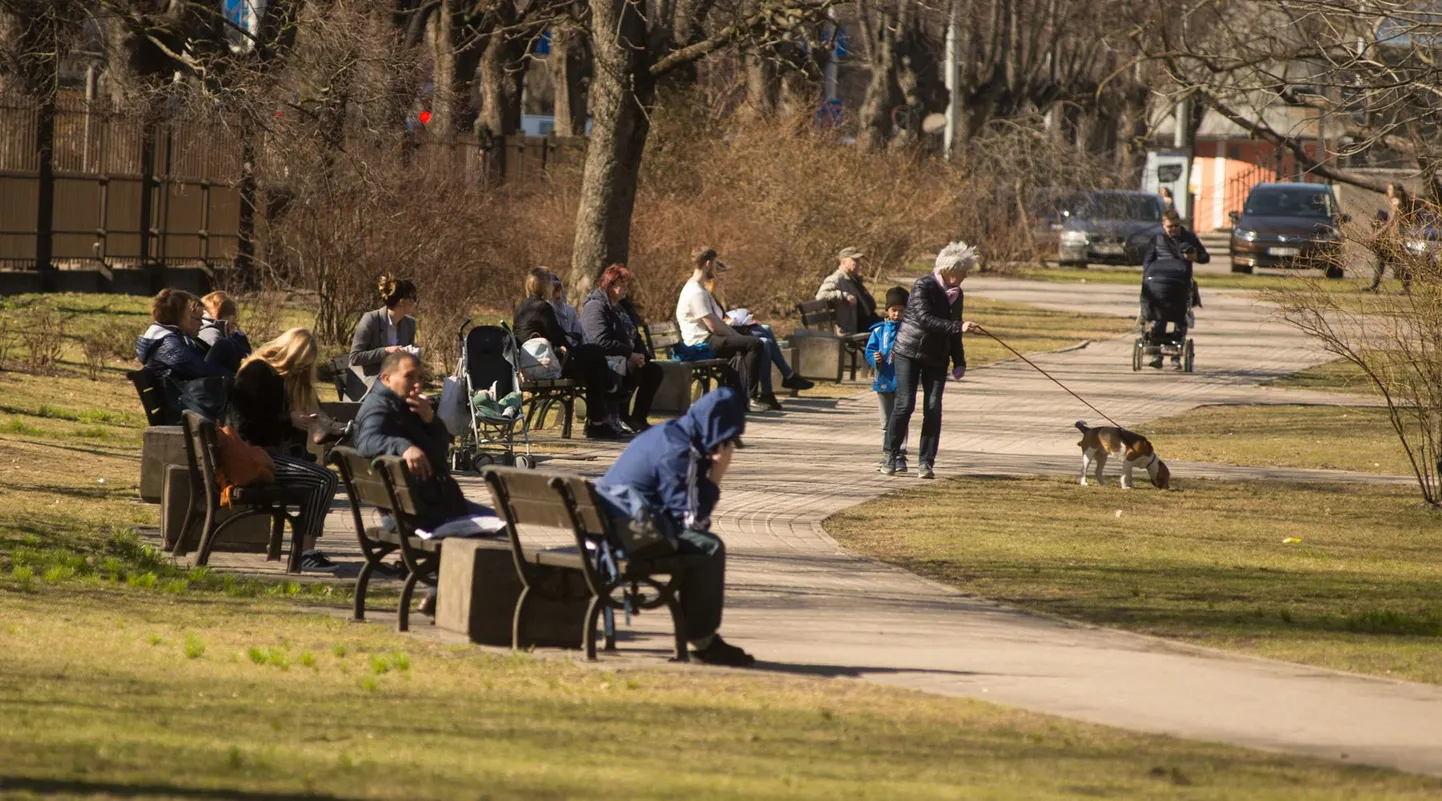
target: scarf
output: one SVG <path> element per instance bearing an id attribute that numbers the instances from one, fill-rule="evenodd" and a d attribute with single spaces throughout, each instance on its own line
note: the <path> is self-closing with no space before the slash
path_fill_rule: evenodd
<path id="1" fill-rule="evenodd" d="M 959 296 L 961 291 L 960 285 L 953 287 L 947 287 L 940 275 L 934 275 L 938 284 L 943 290 L 948 300 L 948 304 L 954 304 Z"/>

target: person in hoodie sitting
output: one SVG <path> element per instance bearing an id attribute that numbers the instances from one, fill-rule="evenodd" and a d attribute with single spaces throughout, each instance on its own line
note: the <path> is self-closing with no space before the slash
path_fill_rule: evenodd
<path id="1" fill-rule="evenodd" d="M 399 456 L 404 460 L 416 491 L 413 497 L 421 512 L 416 527 L 432 531 L 447 521 L 463 517 L 496 517 L 493 509 L 466 499 L 448 468 L 448 450 L 452 436 L 428 399 L 420 393 L 423 382 L 423 369 L 417 356 L 404 350 L 387 353 L 381 363 L 377 382 L 362 403 L 356 419 L 354 446 L 360 456 L 369 459 L 384 455 Z M 422 598 L 418 611 L 429 616 L 434 613 L 435 593 L 433 589 Z M 381 525 L 394 531 L 394 520 L 385 516 Z"/>
<path id="2" fill-rule="evenodd" d="M 219 416 L 225 404 L 226 387 L 224 383 L 206 382 L 202 379 L 229 379 L 234 377 L 238 365 L 229 367 L 211 360 L 198 338 L 203 322 L 203 307 L 198 297 L 182 290 L 163 289 L 152 300 L 152 323 L 137 339 L 136 358 L 162 389 L 169 416 L 177 424 L 181 410 L 190 409 L 213 419 Z"/>
<path id="3" fill-rule="evenodd" d="M 656 425 L 636 437 L 597 483 L 598 492 L 624 514 L 633 514 L 639 503 L 654 521 L 675 533 L 678 554 L 703 555 L 707 558 L 681 576 L 680 603 L 685 619 L 687 638 L 697 659 L 710 664 L 745 667 L 756 661 L 747 651 L 723 641 L 719 635 L 725 592 L 725 549 L 722 540 L 710 530 L 710 516 L 720 498 L 720 485 L 736 449 L 741 448 L 747 410 L 746 399 L 732 387 L 721 387 L 700 398 L 682 417 Z"/>
<path id="4" fill-rule="evenodd" d="M 200 298 L 204 311 L 198 339 L 208 349 L 207 361 L 221 366 L 233 372 L 237 371 L 242 361 L 252 353 L 252 347 L 247 336 L 238 328 L 238 307 L 229 294 L 223 291 L 214 291 Z"/>
<path id="5" fill-rule="evenodd" d="M 881 416 L 883 441 L 883 459 L 879 471 L 885 468 L 885 440 L 896 397 L 896 382 L 895 367 L 892 360 L 892 351 L 908 299 L 909 292 L 901 287 L 894 287 L 886 292 L 886 318 L 870 327 L 870 335 L 865 350 L 865 357 L 876 373 L 872 388 L 877 394 Z M 906 443 L 904 439 L 894 457 L 894 470 L 899 473 L 907 472 Z"/>

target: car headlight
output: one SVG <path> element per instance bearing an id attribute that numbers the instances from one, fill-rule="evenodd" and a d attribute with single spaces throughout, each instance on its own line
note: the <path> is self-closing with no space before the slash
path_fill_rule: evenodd
<path id="1" fill-rule="evenodd" d="M 1060 243 L 1065 246 L 1084 246 L 1088 244 L 1088 237 L 1085 232 L 1076 230 L 1068 230 L 1062 232 L 1060 236 Z"/>
<path id="2" fill-rule="evenodd" d="M 1234 237 L 1242 239 L 1249 242 L 1254 242 L 1257 238 L 1257 232 L 1239 227 L 1233 229 L 1232 234 Z"/>

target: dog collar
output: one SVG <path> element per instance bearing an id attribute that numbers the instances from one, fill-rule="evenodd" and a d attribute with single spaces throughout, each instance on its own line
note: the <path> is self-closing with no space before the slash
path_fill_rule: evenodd
<path id="1" fill-rule="evenodd" d="M 1152 459 L 1146 467 L 1150 467 L 1156 464 L 1160 461 L 1155 451 L 1152 456 Z"/>

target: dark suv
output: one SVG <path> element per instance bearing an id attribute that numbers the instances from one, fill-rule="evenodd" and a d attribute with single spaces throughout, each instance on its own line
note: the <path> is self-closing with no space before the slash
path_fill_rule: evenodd
<path id="1" fill-rule="evenodd" d="M 1340 211 L 1330 186 L 1298 183 L 1269 183 L 1256 185 L 1251 189 L 1241 213 L 1233 211 L 1230 250 L 1232 272 L 1251 274 L 1256 267 L 1279 268 L 1324 268 L 1329 278 L 1341 278 L 1342 270 L 1336 259 L 1343 247 L 1338 227 L 1351 219 Z"/>
<path id="2" fill-rule="evenodd" d="M 1058 232 L 1058 259 L 1061 264 L 1085 267 L 1089 263 L 1140 265 L 1150 242 L 1162 230 L 1161 219 L 1164 207 L 1159 196 L 1145 192 L 1102 190 L 1092 190 L 1067 194 L 1058 199 L 1052 229 Z"/>

